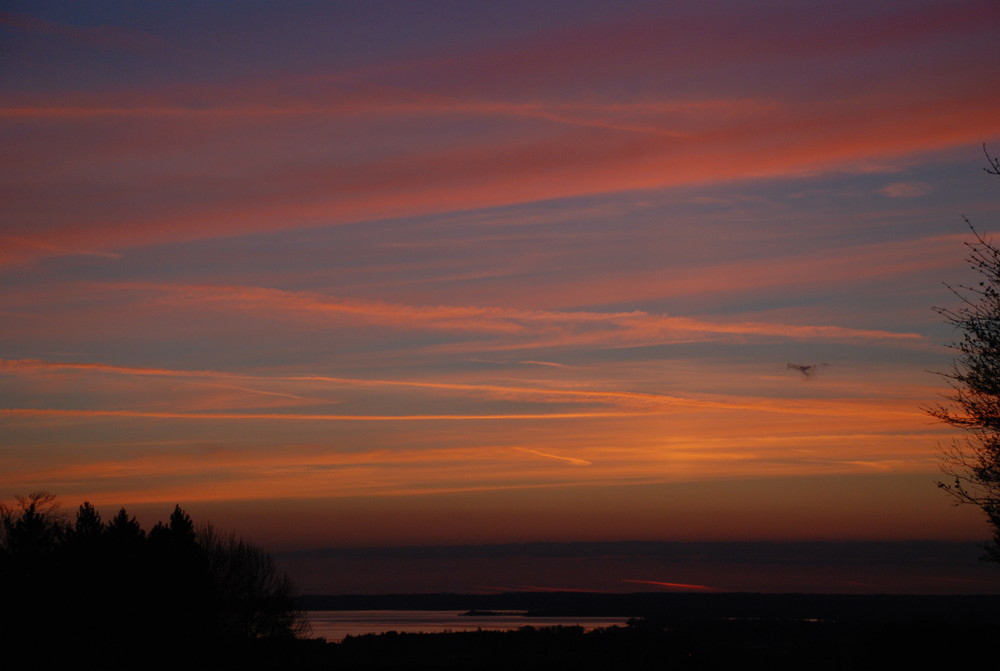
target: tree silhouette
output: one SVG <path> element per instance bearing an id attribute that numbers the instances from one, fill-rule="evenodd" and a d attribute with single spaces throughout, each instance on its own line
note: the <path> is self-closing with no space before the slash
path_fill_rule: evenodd
<path id="1" fill-rule="evenodd" d="M 294 603 L 294 588 L 287 576 L 278 570 L 271 556 L 257 547 L 231 534 L 227 535 L 220 534 L 207 525 L 198 535 L 198 542 L 206 554 L 209 572 L 215 579 L 212 586 L 213 610 L 221 615 L 220 634 L 234 639 L 251 640 L 262 638 L 287 638 L 306 633 L 306 621 Z"/>
<path id="2" fill-rule="evenodd" d="M 121 548 L 129 547 L 136 548 L 141 547 L 145 540 L 145 534 L 135 517 L 130 517 L 125 508 L 121 508 L 117 514 L 108 524 L 105 529 L 105 534 L 116 551 L 121 553 Z"/>
<path id="3" fill-rule="evenodd" d="M 66 528 L 54 496 L 44 491 L 37 491 L 26 496 L 16 495 L 17 508 L 0 507 L 0 518 L 2 518 L 2 543 L 10 560 L 27 561 L 41 561 L 57 547 L 66 534 Z"/>
<path id="4" fill-rule="evenodd" d="M 968 250 L 967 260 L 979 279 L 971 285 L 948 286 L 961 301 L 957 308 L 934 308 L 938 313 L 962 335 L 950 346 L 956 353 L 951 372 L 945 373 L 952 390 L 945 397 L 948 402 L 928 409 L 930 415 L 963 431 L 965 435 L 941 451 L 942 471 L 949 476 L 949 480 L 937 484 L 959 503 L 976 505 L 984 512 L 993 534 L 992 542 L 986 546 L 986 559 L 1000 563 L 1000 249 L 967 221 L 975 239 L 966 243 Z M 1000 160 L 986 153 L 989 165 L 985 170 L 989 175 L 1000 176 Z"/>
<path id="5" fill-rule="evenodd" d="M 78 509 L 75 523 L 71 533 L 71 538 L 73 538 L 90 541 L 98 541 L 102 535 L 104 530 L 99 513 L 90 503 L 85 501 Z"/>
<path id="6" fill-rule="evenodd" d="M 188 515 L 177 505 L 166 523 L 158 522 L 147 536 L 137 521 L 123 508 L 105 525 L 96 508 L 87 501 L 78 508 L 73 524 L 67 521 L 51 493 L 39 492 L 17 498 L 17 506 L 0 507 L 0 646 L 33 652 L 32 660 L 45 669 L 84 659 L 98 660 L 108 667 L 191 668 L 195 654 L 202 667 L 239 654 L 259 640 L 289 640 L 305 632 L 305 617 L 296 609 L 292 585 L 265 551 L 232 535 L 222 536 L 207 526 L 199 533 Z M 64 646 L 53 647 L 48 640 L 53 613 L 70 625 L 57 635 Z"/>

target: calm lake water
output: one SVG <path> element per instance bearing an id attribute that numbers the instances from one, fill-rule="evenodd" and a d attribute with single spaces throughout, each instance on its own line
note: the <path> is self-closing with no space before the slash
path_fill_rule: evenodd
<path id="1" fill-rule="evenodd" d="M 473 631 L 478 629 L 503 630 L 515 630 L 524 626 L 544 627 L 549 626 L 581 626 L 587 630 L 625 624 L 628 618 L 552 617 L 530 617 L 512 614 L 481 616 L 464 616 L 458 611 L 420 611 L 370 610 L 366 611 L 308 611 L 312 637 L 322 637 L 332 642 L 343 640 L 344 636 L 386 632 L 391 631 L 436 633 L 448 631 Z"/>

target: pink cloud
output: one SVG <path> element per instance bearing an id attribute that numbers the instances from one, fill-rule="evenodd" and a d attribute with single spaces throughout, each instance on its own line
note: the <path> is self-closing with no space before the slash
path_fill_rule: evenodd
<path id="1" fill-rule="evenodd" d="M 488 97 L 456 97 L 398 90 L 363 92 L 346 105 L 293 100 L 276 108 L 272 103 L 230 103 L 224 99 L 197 110 L 178 102 L 136 106 L 127 92 L 119 102 L 112 91 L 98 106 L 55 104 L 6 108 L 6 124 L 49 124 L 63 131 L 76 126 L 73 142 L 83 144 L 70 153 L 34 133 L 15 140 L 11 153 L 33 158 L 13 179 L 22 187 L 10 206 L 24 223 L 0 258 L 5 264 L 77 249 L 116 253 L 135 246 L 488 207 L 571 196 L 761 177 L 789 176 L 853 166 L 981 140 L 1000 133 L 994 112 L 998 101 L 988 88 L 977 87 L 976 96 L 958 95 L 942 86 L 930 95 L 925 88 L 904 95 L 865 92 L 833 102 L 736 97 L 711 99 L 562 101 L 540 99 L 514 102 Z M 331 146 L 320 162 L 295 160 L 302 150 L 286 123 L 289 116 L 314 116 L 315 131 L 345 133 L 398 135 L 395 123 L 427 129 L 426 138 L 418 132 L 399 136 L 398 151 L 358 152 Z M 64 198 L 40 200 L 40 193 L 60 188 L 59 173 L 69 176 L 97 165 L 117 176 L 118 188 L 150 194 L 158 202 L 154 215 L 144 202 L 135 207 L 109 193 L 94 206 L 81 208 L 69 192 Z M 443 119 L 482 118 L 496 121 L 443 139 L 435 130 Z M 237 121 L 257 139 L 248 146 L 226 127 Z M 123 133 L 103 119 L 125 117 L 132 132 Z M 190 165 L 179 183 L 174 164 Z"/>

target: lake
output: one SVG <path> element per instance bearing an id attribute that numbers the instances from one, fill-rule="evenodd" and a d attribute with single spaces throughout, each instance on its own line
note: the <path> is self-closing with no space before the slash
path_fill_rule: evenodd
<path id="1" fill-rule="evenodd" d="M 626 624 L 627 618 L 599 617 L 531 617 L 515 614 L 465 616 L 459 611 L 443 611 L 363 610 L 359 611 L 307 611 L 311 626 L 310 636 L 324 638 L 332 642 L 340 642 L 345 636 L 388 632 L 386 631 L 437 633 L 449 631 L 502 630 L 515 630 L 525 626 L 541 627 L 556 626 L 580 626 L 587 630 Z"/>

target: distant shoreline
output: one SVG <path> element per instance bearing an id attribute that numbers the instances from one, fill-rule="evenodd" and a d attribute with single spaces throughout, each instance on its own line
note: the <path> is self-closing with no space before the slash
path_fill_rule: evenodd
<path id="1" fill-rule="evenodd" d="M 497 604 L 496 610 L 513 610 L 515 605 L 526 605 L 532 615 L 576 612 L 576 616 L 627 614 L 626 624 L 588 629 L 578 626 L 538 626 L 533 624 L 502 630 L 483 629 L 429 633 L 390 631 L 348 636 L 337 642 L 315 639 L 297 641 L 282 658 L 283 668 L 398 669 L 402 668 L 467 669 L 553 668 L 553 662 L 582 671 L 614 668 L 716 670 L 739 668 L 776 670 L 811 668 L 856 670 L 930 666 L 940 668 L 959 660 L 991 655 L 1000 618 L 1000 596 L 773 594 L 733 593 L 693 594 L 638 593 L 628 594 L 511 592 L 491 595 L 449 594 L 348 595 L 302 596 L 302 605 L 313 611 L 322 608 L 436 610 L 458 604 Z"/>
<path id="2" fill-rule="evenodd" d="M 703 620 L 761 618 L 780 620 L 811 620 L 869 622 L 898 622 L 903 621 L 950 622 L 972 620 L 1000 624 L 1000 595 L 846 595 L 842 594 L 678 593 L 642 592 L 623 594 L 580 592 L 505 592 L 496 594 L 457 594 L 305 595 L 298 598 L 299 608 L 309 611 L 338 610 L 402 610 L 453 611 L 478 614 L 522 614 L 529 616 L 653 618 L 659 620 Z"/>

